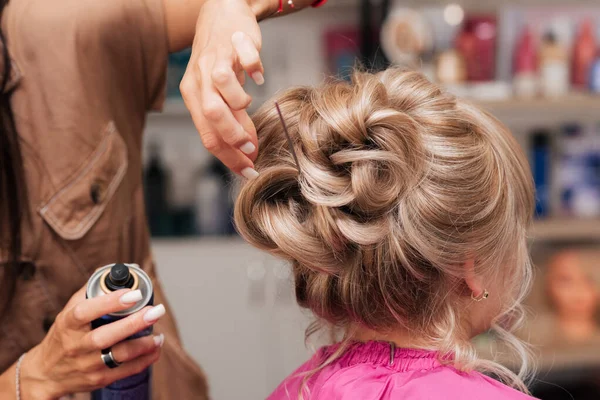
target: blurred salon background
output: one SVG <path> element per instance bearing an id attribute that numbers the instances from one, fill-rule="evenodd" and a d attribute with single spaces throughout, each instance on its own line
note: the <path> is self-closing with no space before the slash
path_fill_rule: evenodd
<path id="1" fill-rule="evenodd" d="M 457 94 L 481 104 L 509 126 L 529 156 L 537 191 L 536 220 L 531 232 L 531 247 L 536 267 L 536 284 L 528 302 L 531 313 L 521 335 L 533 342 L 539 370 L 531 388 L 534 395 L 545 400 L 564 399 L 600 399 L 600 3 L 595 0 L 530 0 L 510 1 L 454 0 L 330 0 L 327 6 L 263 24 L 263 54 L 266 84 L 259 87 L 248 83 L 254 109 L 279 90 L 295 85 L 316 84 L 331 73 L 344 79 L 354 65 L 376 70 L 391 65 L 413 66 Z M 295 305 L 288 266 L 249 247 L 236 235 L 231 219 L 236 182 L 226 169 L 205 151 L 177 89 L 190 53 L 185 51 L 171 56 L 169 62 L 167 103 L 164 112 L 150 115 L 146 129 L 144 178 L 154 254 L 168 295 L 176 313 L 185 346 L 207 371 L 215 399 L 264 399 L 284 377 L 309 356 L 311 350 L 304 345 L 304 330 L 312 319 Z M 475 339 L 483 357 L 497 357 L 510 368 L 514 366 L 495 345 L 493 334 L 485 334 Z M 236 376 L 236 385 L 231 385 L 230 376 Z"/>

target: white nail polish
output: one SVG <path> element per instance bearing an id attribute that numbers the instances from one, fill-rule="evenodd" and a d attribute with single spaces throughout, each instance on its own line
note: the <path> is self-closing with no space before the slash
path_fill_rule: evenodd
<path id="1" fill-rule="evenodd" d="M 252 78 L 255 82 L 257 85 L 261 85 L 265 83 L 264 77 L 262 73 L 257 71 L 252 74 Z"/>
<path id="2" fill-rule="evenodd" d="M 255 150 L 256 149 L 255 145 L 251 142 L 248 142 L 243 145 L 240 148 L 241 151 L 246 154 L 252 154 Z"/>
<path id="3" fill-rule="evenodd" d="M 243 41 L 245 37 L 245 35 L 243 32 L 239 31 L 235 32 L 234 32 L 232 36 L 232 42 L 236 42 L 239 43 Z"/>
<path id="4" fill-rule="evenodd" d="M 131 291 L 126 293 L 120 297 L 120 301 L 122 305 L 127 305 L 138 302 L 138 301 L 142 300 L 143 297 L 140 289 L 137 290 Z"/>
<path id="5" fill-rule="evenodd" d="M 149 323 L 157 321 L 160 318 L 166 313 L 166 309 L 165 309 L 164 305 L 160 304 L 150 309 L 145 313 L 143 318 L 145 322 Z"/>
<path id="6" fill-rule="evenodd" d="M 155 336 L 154 336 L 153 340 L 156 347 L 162 347 L 164 343 L 164 334 L 160 334 Z"/>
<path id="7" fill-rule="evenodd" d="M 245 178 L 249 180 L 253 180 L 257 178 L 259 175 L 259 173 L 253 168 L 249 167 L 242 169 L 241 173 Z"/>

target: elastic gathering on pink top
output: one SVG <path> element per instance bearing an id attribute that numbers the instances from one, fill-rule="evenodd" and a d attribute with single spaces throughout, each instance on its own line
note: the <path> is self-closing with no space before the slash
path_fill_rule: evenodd
<path id="1" fill-rule="evenodd" d="M 437 351 L 396 348 L 388 343 L 382 342 L 353 343 L 342 355 L 325 367 L 319 368 L 326 359 L 335 354 L 340 345 L 335 345 L 322 348 L 308 361 L 283 381 L 273 393 L 269 396 L 267 400 L 287 400 L 298 399 L 301 389 L 304 400 L 496 400 L 529 400 L 533 398 L 478 372 L 462 372 L 451 366 L 441 362 Z"/>
<path id="2" fill-rule="evenodd" d="M 404 372 L 414 370 L 427 370 L 436 368 L 442 365 L 439 360 L 437 352 L 424 350 L 400 348 L 395 347 L 389 343 L 377 341 L 373 341 L 365 343 L 357 343 L 351 344 L 348 350 L 336 361 L 339 365 L 347 367 L 365 363 L 382 366 L 400 372 Z M 333 354 L 341 346 L 338 344 L 322 348 L 322 352 L 321 359 L 326 359 Z"/>

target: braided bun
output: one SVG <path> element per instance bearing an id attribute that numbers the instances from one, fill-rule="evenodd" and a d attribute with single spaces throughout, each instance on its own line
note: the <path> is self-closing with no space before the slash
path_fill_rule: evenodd
<path id="1" fill-rule="evenodd" d="M 481 272 L 496 270 L 525 238 L 525 229 L 531 217 L 533 191 L 526 160 L 507 130 L 491 116 L 455 98 L 413 71 L 388 70 L 379 74 L 355 73 L 352 82 L 332 81 L 317 88 L 294 88 L 277 97 L 301 168 L 298 172 L 275 108 L 270 101 L 255 116 L 260 152 L 255 164 L 260 176 L 255 180 L 244 183 L 236 205 L 235 218 L 239 232 L 250 244 L 293 262 L 298 302 L 329 322 L 342 326 L 355 321 L 377 330 L 400 324 L 429 331 L 432 317 L 446 308 L 447 297 L 441 298 L 437 293 L 454 293 L 463 273 L 462 264 L 469 255 L 475 255 Z"/>

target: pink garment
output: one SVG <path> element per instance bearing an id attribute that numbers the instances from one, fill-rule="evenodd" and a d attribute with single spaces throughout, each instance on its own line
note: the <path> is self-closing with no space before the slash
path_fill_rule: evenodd
<path id="1" fill-rule="evenodd" d="M 304 395 L 304 400 L 532 400 L 533 398 L 513 389 L 477 372 L 467 373 L 461 372 L 450 366 L 443 365 L 438 361 L 436 352 L 410 349 L 394 349 L 394 363 L 391 363 L 391 348 L 389 344 L 381 342 L 355 343 L 336 361 L 323 369 L 309 379 Z M 321 348 L 315 356 L 282 382 L 276 390 L 269 396 L 267 400 L 282 400 L 297 399 L 303 379 L 302 373 L 313 370 L 323 358 L 333 354 L 337 345 Z"/>

